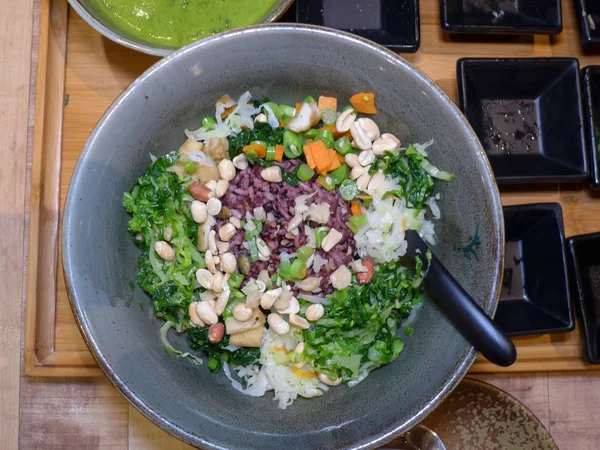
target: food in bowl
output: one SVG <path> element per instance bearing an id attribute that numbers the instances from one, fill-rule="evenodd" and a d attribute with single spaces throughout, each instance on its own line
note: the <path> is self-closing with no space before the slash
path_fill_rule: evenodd
<path id="1" fill-rule="evenodd" d="M 175 1 L 153 0 L 91 0 L 91 4 L 96 10 L 116 27 L 126 34 L 140 39 L 145 42 L 171 48 L 178 48 L 202 38 L 230 29 L 250 25 L 261 21 L 273 8 L 279 0 L 181 0 Z"/>
<path id="2" fill-rule="evenodd" d="M 419 257 L 413 270 L 398 261 L 406 252 L 405 230 L 415 230 L 432 245 L 435 241 L 433 220 L 441 218 L 433 191 L 435 179 L 450 181 L 454 176 L 431 165 L 426 152 L 433 142 L 403 146 L 393 134 L 381 132 L 373 118 L 377 113 L 373 93 L 359 93 L 351 97 L 349 105 L 338 112 L 338 99 L 331 97 L 308 98 L 294 106 L 254 100 L 247 91 L 236 102 L 226 94 L 215 103 L 216 116 L 203 118 L 201 128 L 186 132 L 188 139 L 179 150 L 156 159 L 123 199 L 124 208 L 132 215 L 127 227 L 141 251 L 137 284 L 152 297 L 155 315 L 166 321 L 160 331 L 166 351 L 202 365 L 204 355 L 209 369 L 215 373 L 222 368 L 236 390 L 258 397 L 273 389 L 279 407 L 285 408 L 299 396 L 312 398 L 343 382 L 353 386 L 365 379 L 372 370 L 396 359 L 405 347 L 399 333 L 412 334 L 410 325 L 423 298 L 421 285 L 425 271 Z M 174 349 L 166 336 L 171 328 L 187 335 L 191 352 Z"/>

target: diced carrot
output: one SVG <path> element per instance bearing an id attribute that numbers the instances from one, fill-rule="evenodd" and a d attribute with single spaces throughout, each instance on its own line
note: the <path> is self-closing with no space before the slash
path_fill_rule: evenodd
<path id="1" fill-rule="evenodd" d="M 360 215 L 363 213 L 362 208 L 359 202 L 357 201 L 353 201 L 351 204 L 351 211 L 352 215 Z"/>
<path id="2" fill-rule="evenodd" d="M 344 164 L 345 162 L 345 157 L 339 153 L 336 152 L 336 156 L 338 160 L 341 163 L 339 164 Z"/>
<path id="3" fill-rule="evenodd" d="M 273 349 L 274 351 L 286 354 L 288 353 L 286 349 L 282 347 L 277 346 L 273 346 Z"/>
<path id="4" fill-rule="evenodd" d="M 315 378 L 317 377 L 316 373 L 312 372 L 306 372 L 299 369 L 294 366 L 292 366 L 292 370 L 295 375 L 299 377 L 306 378 Z"/>
<path id="5" fill-rule="evenodd" d="M 334 110 L 335 111 L 337 111 L 337 99 L 333 97 L 321 96 L 320 96 L 318 100 L 318 107 L 321 111 L 325 109 L 326 108 L 330 108 Z"/>
<path id="6" fill-rule="evenodd" d="M 375 94 L 362 92 L 356 94 L 351 97 L 350 101 L 355 110 L 359 113 L 366 114 L 376 114 L 377 112 L 374 99 Z"/>
<path id="7" fill-rule="evenodd" d="M 329 149 L 328 151 L 330 155 L 330 164 L 328 168 L 329 173 L 330 172 L 334 170 L 335 170 L 341 166 L 341 164 L 337 157 L 338 153 L 333 149 Z"/>
<path id="8" fill-rule="evenodd" d="M 317 169 L 317 172 L 321 174 L 326 173 L 331 161 L 331 156 L 323 141 L 316 141 L 311 144 L 311 153 Z"/>
<path id="9" fill-rule="evenodd" d="M 300 113 L 299 112 L 302 106 L 302 103 L 296 103 L 296 108 L 295 106 L 296 112 L 296 113 Z"/>
<path id="10" fill-rule="evenodd" d="M 351 131 L 341 132 L 337 131 L 335 124 L 331 124 L 333 125 L 325 125 L 318 129 L 323 130 L 330 131 L 336 139 L 337 139 L 345 135 L 349 135 Z"/>
<path id="11" fill-rule="evenodd" d="M 312 157 L 311 145 L 312 144 L 308 143 L 303 146 L 303 150 L 307 163 L 308 166 L 313 170 L 315 170 L 316 166 L 313 156 Z"/>
<path id="12" fill-rule="evenodd" d="M 243 152 L 246 153 L 250 150 L 252 149 L 256 151 L 257 155 L 261 158 L 265 158 L 266 156 L 266 149 L 264 146 L 257 144 L 250 144 L 243 147 Z"/>
<path id="13" fill-rule="evenodd" d="M 234 105 L 226 109 L 225 110 L 222 114 L 221 112 L 221 119 L 224 119 L 230 115 L 232 111 L 236 108 L 236 105 Z"/>
<path id="14" fill-rule="evenodd" d="M 274 160 L 279 162 L 283 160 L 284 150 L 284 146 L 282 145 L 276 145 L 275 149 L 275 153 Z"/>

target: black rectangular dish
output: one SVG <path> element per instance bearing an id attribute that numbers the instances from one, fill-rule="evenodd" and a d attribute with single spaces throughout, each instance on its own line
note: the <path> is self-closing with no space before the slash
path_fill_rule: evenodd
<path id="1" fill-rule="evenodd" d="M 440 0 L 440 13 L 442 29 L 449 32 L 492 33 L 515 34 L 559 34 L 562 30 L 561 0 Z"/>
<path id="2" fill-rule="evenodd" d="M 574 327 L 574 319 L 571 304 L 564 238 L 562 211 L 559 203 L 542 203 L 503 207 L 506 237 L 504 274 L 500 300 L 495 317 L 496 322 L 508 335 L 525 335 L 564 332 L 572 331 Z"/>
<path id="3" fill-rule="evenodd" d="M 593 188 L 600 188 L 600 148 L 599 144 L 600 134 L 600 66 L 589 66 L 582 69 L 583 81 L 583 91 L 584 107 L 587 141 L 587 150 L 589 167 L 590 185 Z"/>
<path id="4" fill-rule="evenodd" d="M 581 43 L 584 48 L 589 50 L 596 49 L 600 49 L 600 3 L 594 0 L 575 0 L 574 2 L 576 7 Z"/>
<path id="5" fill-rule="evenodd" d="M 419 49 L 420 41 L 419 0 L 296 0 L 296 22 L 319 25 L 351 32 L 399 52 L 414 53 Z"/>
<path id="6" fill-rule="evenodd" d="M 498 183 L 568 182 L 583 181 L 587 178 L 587 159 L 585 153 L 585 135 L 583 127 L 583 108 L 580 91 L 579 63 L 575 58 L 513 58 L 502 59 L 488 58 L 464 58 L 457 61 L 457 75 L 460 107 L 473 127 L 487 154 Z"/>
<path id="7" fill-rule="evenodd" d="M 582 326 L 582 331 L 587 360 L 594 364 L 600 364 L 600 232 L 591 234 L 573 236 L 567 240 L 572 274 L 573 293 Z"/>

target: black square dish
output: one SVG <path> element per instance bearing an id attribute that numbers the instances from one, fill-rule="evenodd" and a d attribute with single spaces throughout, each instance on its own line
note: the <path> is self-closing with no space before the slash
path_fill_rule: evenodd
<path id="1" fill-rule="evenodd" d="M 442 30 L 452 32 L 487 33 L 520 34 L 559 34 L 562 30 L 561 0 L 440 0 L 440 13 Z"/>
<path id="2" fill-rule="evenodd" d="M 585 135 L 583 127 L 583 110 L 580 92 L 579 66 L 577 60 L 572 58 L 475 59 L 464 58 L 457 61 L 457 73 L 460 108 L 466 116 L 483 145 L 499 183 L 563 182 L 583 181 L 587 176 L 587 161 L 585 153 Z"/>
<path id="3" fill-rule="evenodd" d="M 499 304 L 496 312 L 495 319 L 501 328 L 510 335 L 542 334 L 571 331 L 574 327 L 574 321 L 570 298 L 564 239 L 562 212 L 560 205 L 556 203 L 544 203 L 503 207 L 506 237 L 504 275 Z"/>
<path id="4" fill-rule="evenodd" d="M 573 292 L 582 327 L 587 358 L 590 363 L 600 364 L 600 233 L 581 235 L 572 237 L 567 240 L 571 263 Z"/>
<path id="5" fill-rule="evenodd" d="M 371 40 L 396 51 L 411 53 L 418 51 L 420 42 L 419 7 L 419 0 L 296 0 L 296 22 L 320 25 L 351 32 Z"/>
<path id="6" fill-rule="evenodd" d="M 594 188 L 600 188 L 600 147 L 599 143 L 600 137 L 600 66 L 588 66 L 582 70 L 583 76 L 584 110 L 586 119 L 587 148 L 590 177 L 590 185 Z"/>
<path id="7" fill-rule="evenodd" d="M 562 30 L 561 0 L 440 0 L 440 11 L 442 30 L 452 32 L 489 33 L 520 34 L 559 34 Z"/>
<path id="8" fill-rule="evenodd" d="M 587 49 L 600 48 L 600 3 L 594 0 L 575 0 L 574 3 L 575 3 L 579 25 L 580 35 L 582 46 Z"/>

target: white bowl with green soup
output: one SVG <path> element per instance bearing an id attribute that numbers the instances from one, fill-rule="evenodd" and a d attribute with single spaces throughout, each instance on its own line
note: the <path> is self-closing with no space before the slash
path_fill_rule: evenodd
<path id="1" fill-rule="evenodd" d="M 85 21 L 104 36 L 124 46 L 152 55 L 165 56 L 177 49 L 195 41 L 224 31 L 249 25 L 276 21 L 289 7 L 294 0 L 107 0 L 68 0 L 70 4 Z"/>

